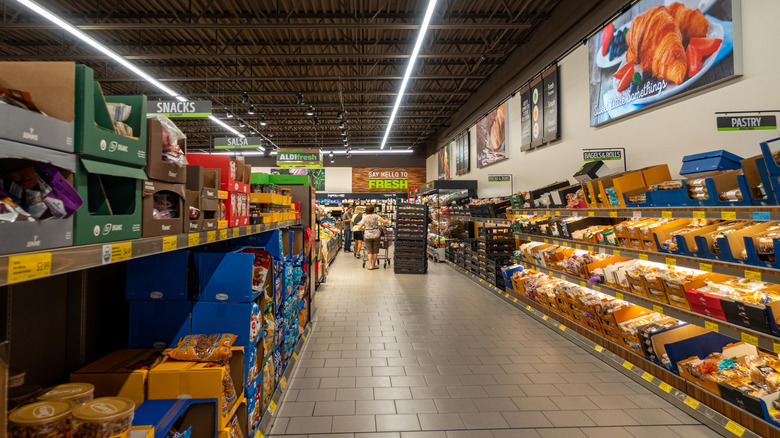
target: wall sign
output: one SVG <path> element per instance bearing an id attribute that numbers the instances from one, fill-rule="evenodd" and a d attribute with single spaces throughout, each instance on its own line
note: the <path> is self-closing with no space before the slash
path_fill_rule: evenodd
<path id="1" fill-rule="evenodd" d="M 276 156 L 276 165 L 283 168 L 322 168 L 322 153 L 316 149 L 309 149 L 311 150 L 289 151 L 279 151 Z"/>
<path id="2" fill-rule="evenodd" d="M 470 172 L 470 134 L 468 130 L 455 139 L 456 159 L 456 175 L 462 175 Z"/>
<path id="3" fill-rule="evenodd" d="M 264 139 L 261 137 L 218 137 L 214 139 L 214 149 L 255 149 L 263 146 Z"/>
<path id="4" fill-rule="evenodd" d="M 531 106 L 531 95 L 529 85 L 520 90 L 521 102 L 521 151 L 530 150 L 532 141 Z"/>
<path id="5" fill-rule="evenodd" d="M 590 89 L 590 126 L 596 126 L 608 121 L 685 94 L 694 90 L 721 82 L 742 74 L 741 55 L 741 4 L 739 0 L 723 0 L 671 2 L 656 0 L 642 0 L 618 17 L 588 41 Z M 669 31 L 662 37 L 656 33 L 663 28 Z"/>
<path id="6" fill-rule="evenodd" d="M 510 175 L 489 175 L 488 178 L 488 182 L 504 182 L 512 180 Z"/>
<path id="7" fill-rule="evenodd" d="M 543 92 L 544 96 L 543 109 L 544 116 L 543 142 L 549 142 L 559 138 L 559 101 L 558 70 L 557 66 L 552 66 L 542 74 L 543 82 Z"/>
<path id="8" fill-rule="evenodd" d="M 310 186 L 316 191 L 325 191 L 325 169 L 317 168 L 271 168 L 271 174 L 284 175 L 308 175 Z"/>
<path id="9" fill-rule="evenodd" d="M 453 145 L 452 143 L 446 145 L 437 152 L 438 172 L 438 179 L 444 179 L 442 180 L 450 179 L 450 150 Z"/>
<path id="10" fill-rule="evenodd" d="M 506 109 L 506 105 L 502 104 L 478 122 L 476 126 L 476 143 L 477 167 L 481 168 L 500 161 L 507 159 L 506 146 L 506 127 L 505 123 L 506 117 L 505 113 Z"/>
<path id="11" fill-rule="evenodd" d="M 426 168 L 352 168 L 352 186 L 354 192 L 401 192 L 406 193 L 409 186 L 420 186 L 426 183 Z"/>
<path id="12" fill-rule="evenodd" d="M 543 144 L 544 128 L 544 115 L 543 104 L 544 94 L 542 78 L 540 77 L 532 81 L 530 85 L 531 107 L 531 146 L 534 148 Z"/>
<path id="13" fill-rule="evenodd" d="M 160 114 L 170 118 L 206 118 L 212 115 L 212 101 L 192 101 L 182 102 L 175 100 L 173 101 L 147 101 L 147 113 L 152 114 Z"/>
<path id="14" fill-rule="evenodd" d="M 583 160 L 587 162 L 588 161 L 602 161 L 619 160 L 623 159 L 623 155 L 622 150 L 607 150 L 605 151 L 587 151 L 583 152 Z"/>
<path id="15" fill-rule="evenodd" d="M 717 127 L 718 131 L 756 130 L 769 130 L 777 128 L 776 116 L 769 116 L 751 115 L 749 116 L 717 117 Z"/>

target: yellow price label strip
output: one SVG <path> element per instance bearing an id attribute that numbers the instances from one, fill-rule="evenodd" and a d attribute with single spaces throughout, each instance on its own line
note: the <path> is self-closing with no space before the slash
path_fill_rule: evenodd
<path id="1" fill-rule="evenodd" d="M 588 246 L 587 248 L 590 252 L 594 251 L 594 247 L 592 246 Z"/>
<path id="2" fill-rule="evenodd" d="M 773 343 L 773 351 L 778 354 L 780 354 L 780 344 L 777 343 Z"/>
<path id="3" fill-rule="evenodd" d="M 613 218 L 617 218 L 618 216 L 616 211 L 611 211 L 609 214 L 610 217 Z"/>
<path id="4" fill-rule="evenodd" d="M 286 380 L 283 376 L 280 381 L 280 384 L 283 389 L 286 388 Z"/>
<path id="5" fill-rule="evenodd" d="M 672 386 L 665 382 L 662 382 L 659 386 L 660 389 L 667 393 L 670 393 L 673 388 Z"/>
<path id="6" fill-rule="evenodd" d="M 666 263 L 667 264 L 672 266 L 676 266 L 677 264 L 677 262 L 675 258 L 666 257 L 665 259 Z"/>
<path id="7" fill-rule="evenodd" d="M 111 262 L 117 262 L 132 259 L 132 242 L 123 242 L 121 243 L 116 243 L 111 245 Z"/>
<path id="8" fill-rule="evenodd" d="M 648 255 L 646 254 L 639 254 L 639 259 L 641 260 L 648 261 Z"/>
<path id="9" fill-rule="evenodd" d="M 547 244 L 549 243 L 549 240 L 548 239 L 544 239 L 544 243 Z"/>
<path id="10" fill-rule="evenodd" d="M 259 429 L 256 433 L 254 438 L 264 438 L 264 436 L 260 430 Z"/>
<path id="11" fill-rule="evenodd" d="M 307 338 L 306 334 L 302 334 L 302 339 L 305 341 Z"/>
<path id="12" fill-rule="evenodd" d="M 211 243 L 216 241 L 216 231 L 208 231 L 207 234 L 207 240 L 206 238 L 207 243 Z"/>
<path id="13" fill-rule="evenodd" d="M 623 300 L 624 298 L 624 297 L 623 293 L 617 292 L 615 296 L 616 296 L 617 299 Z"/>
<path id="14" fill-rule="evenodd" d="M 620 250 L 613 250 L 613 255 L 619 257 L 621 256 L 621 254 Z"/>
<path id="15" fill-rule="evenodd" d="M 736 220 L 736 212 L 732 211 L 731 212 L 723 211 L 725 212 L 721 212 L 721 218 L 724 220 Z"/>
<path id="16" fill-rule="evenodd" d="M 198 233 L 190 233 L 188 237 L 188 246 L 196 246 L 200 244 L 200 234 Z"/>
<path id="17" fill-rule="evenodd" d="M 744 278 L 757 281 L 761 281 L 761 273 L 756 271 L 746 270 L 744 272 Z"/>
<path id="18" fill-rule="evenodd" d="M 599 285 L 595 285 L 595 289 L 597 292 L 601 292 L 601 287 Z"/>
<path id="19" fill-rule="evenodd" d="M 269 404 L 268 410 L 269 409 L 272 415 L 275 413 L 277 407 L 276 403 L 272 400 Z"/>
<path id="20" fill-rule="evenodd" d="M 550 211 L 545 211 L 545 215 L 548 216 L 550 216 Z"/>
<path id="21" fill-rule="evenodd" d="M 582 287 L 586 287 L 586 283 L 583 279 L 582 281 L 581 279 L 580 284 Z"/>
<path id="22" fill-rule="evenodd" d="M 559 327 L 559 328 L 561 331 L 565 331 L 566 330 L 566 326 L 562 324 Z"/>
<path id="23" fill-rule="evenodd" d="M 747 333 L 742 333 L 741 336 L 741 340 L 744 342 L 751 344 L 755 346 L 758 346 L 758 338 L 755 336 L 751 335 Z"/>
<path id="24" fill-rule="evenodd" d="M 604 348 L 602 346 L 598 345 L 597 344 L 594 348 L 595 351 L 600 352 L 600 353 L 604 351 Z"/>
<path id="25" fill-rule="evenodd" d="M 727 425 L 725 427 L 726 429 L 739 437 L 743 436 L 745 429 L 742 427 L 731 421 L 728 421 Z"/>
<path id="26" fill-rule="evenodd" d="M 576 249 L 582 249 L 582 248 L 581 244 L 577 244 L 575 245 Z"/>
<path id="27" fill-rule="evenodd" d="M 257 224 L 255 227 L 255 233 L 258 233 L 262 231 L 262 226 L 261 224 Z"/>
<path id="28" fill-rule="evenodd" d="M 9 284 L 32 280 L 47 277 L 51 275 L 52 259 L 52 255 L 50 252 L 12 256 L 8 257 L 8 266 L 7 281 Z"/>
<path id="29" fill-rule="evenodd" d="M 705 219 L 705 212 L 703 211 L 693 211 L 692 213 L 692 217 L 695 219 Z"/>
<path id="30" fill-rule="evenodd" d="M 511 296 L 508 294 L 509 293 L 505 294 L 505 298 L 509 298 Z"/>
<path id="31" fill-rule="evenodd" d="M 518 299 L 516 298 L 514 298 L 513 301 L 513 302 L 517 303 L 515 302 L 518 302 Z"/>
<path id="32" fill-rule="evenodd" d="M 527 305 L 526 308 L 526 310 L 531 310 L 531 306 L 529 305 Z"/>
<path id="33" fill-rule="evenodd" d="M 719 325 L 716 323 L 711 322 L 709 321 L 705 321 L 705 328 L 712 331 L 717 332 L 719 332 Z"/>
<path id="34" fill-rule="evenodd" d="M 671 211 L 662 211 L 662 215 L 661 213 L 662 218 L 667 219 L 671 219 L 673 216 Z"/>
<path id="35" fill-rule="evenodd" d="M 252 234 L 252 229 L 251 224 L 250 226 L 246 226 L 246 233 L 247 235 Z"/>
<path id="36" fill-rule="evenodd" d="M 688 396 L 684 399 L 684 403 L 693 409 L 697 409 L 699 407 L 700 403 L 696 400 Z"/>
<path id="37" fill-rule="evenodd" d="M 292 355 L 295 360 L 299 359 L 298 358 L 297 352 L 294 352 L 293 355 Z"/>
<path id="38" fill-rule="evenodd" d="M 630 363 L 632 362 L 624 361 L 622 364 L 623 367 L 629 370 L 631 370 L 634 368 L 634 364 Z"/>
<path id="39" fill-rule="evenodd" d="M 561 212 L 559 211 L 555 211 L 555 216 L 560 216 L 561 214 Z"/>
<path id="40" fill-rule="evenodd" d="M 227 231 L 226 229 L 223 229 L 219 230 L 219 239 L 222 240 L 226 240 L 227 238 Z"/>
<path id="41" fill-rule="evenodd" d="M 595 216 L 595 212 L 591 211 L 589 211 L 588 214 L 589 217 L 593 217 Z"/>
<path id="42" fill-rule="evenodd" d="M 165 252 L 175 250 L 177 249 L 177 237 L 175 236 L 166 236 L 162 238 L 162 251 Z"/>
<path id="43" fill-rule="evenodd" d="M 240 236 L 240 232 L 239 228 L 235 227 L 237 228 L 232 228 L 232 238 L 236 238 Z"/>
<path id="44" fill-rule="evenodd" d="M 556 240 L 554 241 L 553 242 L 554 245 L 559 245 L 560 243 Z"/>
<path id="45" fill-rule="evenodd" d="M 653 311 L 659 313 L 659 314 L 663 314 L 663 310 L 664 310 L 661 306 L 655 305 L 653 305 Z"/>
<path id="46" fill-rule="evenodd" d="M 641 377 L 645 380 L 651 383 L 654 377 L 653 375 L 647 372 L 644 372 Z"/>
<path id="47" fill-rule="evenodd" d="M 712 273 L 712 265 L 710 264 L 703 263 L 699 263 L 699 270 L 707 272 Z"/>
<path id="48" fill-rule="evenodd" d="M 543 315 L 542 319 L 546 321 L 547 320 L 549 319 L 549 316 L 547 315 Z"/>

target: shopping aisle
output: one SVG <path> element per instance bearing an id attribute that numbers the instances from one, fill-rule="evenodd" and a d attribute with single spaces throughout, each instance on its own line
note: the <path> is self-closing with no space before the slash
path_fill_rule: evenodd
<path id="1" fill-rule="evenodd" d="M 331 267 L 330 275 L 318 292 L 314 329 L 271 432 L 271 437 L 387 438 L 622 437 L 709 437 L 717 434 L 577 346 L 486 291 L 447 266 L 431 264 L 428 275 L 395 275 L 391 269 L 368 271 L 349 253 L 341 253 Z"/>

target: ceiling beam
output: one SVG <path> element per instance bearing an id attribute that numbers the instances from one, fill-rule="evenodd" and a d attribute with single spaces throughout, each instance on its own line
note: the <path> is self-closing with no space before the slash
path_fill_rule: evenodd
<path id="1" fill-rule="evenodd" d="M 306 46 L 347 46 L 354 47 L 397 46 L 399 41 L 383 40 L 372 42 L 346 40 L 322 40 L 312 41 L 280 40 L 256 42 L 247 40 L 231 42 L 230 47 L 278 47 L 291 46 L 295 47 Z M 218 40 L 188 41 L 126 40 L 128 41 L 119 41 L 103 42 L 107 47 L 132 47 L 132 48 L 153 46 L 158 47 L 191 47 L 198 48 L 202 46 L 211 47 L 222 45 Z M 484 42 L 480 39 L 443 39 L 431 41 L 431 45 L 475 45 L 484 46 Z M 43 47 L 60 44 L 47 41 L 35 41 L 31 40 L 19 41 L 6 41 L 0 43 L 12 47 L 26 48 L 31 47 Z M 524 40 L 508 40 L 505 42 L 519 44 Z M 406 44 L 413 44 L 408 40 Z"/>
<path id="2" fill-rule="evenodd" d="M 362 23 L 342 23 L 326 22 L 304 23 L 162 23 L 105 23 L 74 25 L 81 30 L 86 31 L 103 30 L 107 31 L 130 30 L 212 30 L 310 30 L 314 29 L 347 30 L 377 30 L 381 31 L 404 30 L 418 30 L 421 25 L 412 23 L 384 23 L 380 22 Z M 519 22 L 504 22 L 483 22 L 445 23 L 431 24 L 428 29 L 439 30 L 453 30 L 497 29 L 524 30 L 532 27 L 531 23 Z M 53 24 L 39 23 L 4 23 L 2 29 L 6 31 L 23 30 L 62 30 L 59 26 Z"/>
<path id="3" fill-rule="evenodd" d="M 410 58 L 410 54 L 369 53 L 246 53 L 151 53 L 139 55 L 123 55 L 126 60 L 191 60 L 214 59 L 230 59 L 237 58 L 242 60 L 259 59 L 326 59 L 330 58 L 347 59 L 397 59 L 402 60 Z M 14 55 L 10 54 L 0 56 L 1 60 L 39 60 L 43 59 L 57 61 L 68 61 L 72 60 L 87 61 L 101 61 L 113 59 L 106 55 L 66 54 L 36 54 Z M 497 58 L 506 56 L 502 53 L 492 53 L 488 54 L 478 53 L 458 53 L 440 53 L 420 54 L 418 58 L 429 59 L 446 59 L 479 58 L 483 56 Z"/>
<path id="4" fill-rule="evenodd" d="M 162 82 L 222 82 L 245 81 L 263 81 L 267 82 L 278 81 L 311 81 L 324 82 L 375 81 L 385 81 L 402 80 L 402 76 L 388 75 L 379 75 L 375 76 L 267 76 L 233 76 L 211 77 L 190 77 L 186 76 L 162 78 L 158 77 L 156 79 Z M 410 80 L 446 80 L 455 79 L 484 80 L 488 76 L 475 74 L 473 75 L 423 75 L 411 76 Z M 97 77 L 94 79 L 102 83 L 142 81 L 135 77 Z"/>

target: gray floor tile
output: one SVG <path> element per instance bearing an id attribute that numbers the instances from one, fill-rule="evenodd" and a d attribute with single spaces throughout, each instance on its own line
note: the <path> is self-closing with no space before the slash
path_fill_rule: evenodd
<path id="1" fill-rule="evenodd" d="M 376 426 L 375 417 L 372 415 L 351 415 L 349 416 L 334 416 L 332 424 L 332 432 L 336 433 L 339 432 L 372 432 L 376 431 Z"/>
<path id="2" fill-rule="evenodd" d="M 509 428 L 509 425 L 501 414 L 497 412 L 482 412 L 478 413 L 463 413 L 459 414 L 466 429 L 494 429 Z"/>
<path id="3" fill-rule="evenodd" d="M 428 375 L 424 376 L 427 386 L 437 386 L 458 385 L 462 384 L 462 380 L 460 379 L 458 375 Z M 420 386 L 426 386 L 425 384 Z"/>
<path id="4" fill-rule="evenodd" d="M 721 436 L 715 432 L 707 427 L 702 425 L 685 425 L 683 426 L 673 426 L 672 429 L 678 434 L 682 437 L 689 438 L 715 438 Z"/>
<path id="5" fill-rule="evenodd" d="M 372 376 L 405 376 L 405 372 L 404 367 L 400 366 L 388 366 L 384 367 L 372 367 Z"/>
<path id="6" fill-rule="evenodd" d="M 639 407 L 634 403 L 635 397 L 629 397 L 621 395 L 589 395 L 588 398 L 601 409 L 629 409 Z M 659 397 L 653 395 L 652 397 L 657 398 Z"/>
<path id="7" fill-rule="evenodd" d="M 401 434 L 398 432 L 376 432 L 374 433 L 358 433 L 354 434 L 354 438 L 401 438 Z"/>
<path id="8" fill-rule="evenodd" d="M 557 406 L 557 409 L 564 410 L 575 410 L 579 409 L 583 410 L 588 409 L 596 409 L 600 408 L 586 396 L 553 396 L 548 398 Z"/>
<path id="9" fill-rule="evenodd" d="M 507 397 L 494 397 L 492 398 L 478 399 L 477 408 L 482 412 L 493 412 L 514 411 L 518 411 L 519 409 L 511 399 Z"/>
<path id="10" fill-rule="evenodd" d="M 405 400 L 412 399 L 412 395 L 409 388 L 403 387 L 398 388 L 374 388 L 374 399 L 379 400 Z"/>
<path id="11" fill-rule="evenodd" d="M 554 429 L 537 429 L 537 433 L 543 438 L 587 438 L 587 435 L 578 428 L 556 428 Z"/>
<path id="12" fill-rule="evenodd" d="M 319 388 L 355 388 L 355 377 L 326 377 L 321 379 Z"/>
<path id="13" fill-rule="evenodd" d="M 291 402 L 286 400 L 280 407 L 279 414 L 277 414 L 281 417 L 297 417 L 304 416 L 302 417 L 312 416 L 313 410 L 316 402 Z"/>
<path id="14" fill-rule="evenodd" d="M 542 411 L 520 411 L 518 412 L 503 412 L 502 415 L 511 428 L 529 428 L 552 427 L 553 425 Z"/>
<path id="15" fill-rule="evenodd" d="M 336 389 L 335 400 L 343 401 L 348 400 L 373 400 L 374 398 L 373 388 L 355 388 L 351 389 Z"/>
<path id="16" fill-rule="evenodd" d="M 515 397 L 524 396 L 525 394 L 518 385 L 505 384 L 503 385 L 483 385 L 482 387 L 487 393 L 489 397 L 497 398 L 504 397 Z"/>
<path id="17" fill-rule="evenodd" d="M 654 408 L 644 409 L 627 409 L 623 411 L 635 419 L 640 425 L 662 425 L 681 424 L 681 421 L 667 412 L 663 409 Z"/>
<path id="18" fill-rule="evenodd" d="M 595 422 L 597 426 L 625 426 L 638 425 L 638 421 L 623 411 L 618 409 L 602 409 L 600 410 L 583 410 L 583 412 Z"/>
<path id="19" fill-rule="evenodd" d="M 391 383 L 393 387 L 415 387 L 426 386 L 426 380 L 424 376 L 390 376 Z"/>
<path id="20" fill-rule="evenodd" d="M 487 393 L 482 386 L 478 386 L 474 385 L 470 386 L 459 385 L 457 386 L 447 386 L 446 388 L 449 393 L 451 398 L 475 398 L 488 397 Z"/>
<path id="21" fill-rule="evenodd" d="M 286 434 L 304 434 L 331 433 L 332 417 L 311 417 L 307 418 L 303 417 L 299 417 L 289 423 L 286 430 Z"/>
<path id="22" fill-rule="evenodd" d="M 438 412 L 433 400 L 395 400 L 396 410 L 398 414 L 411 414 L 432 413 L 436 413 Z"/>
<path id="23" fill-rule="evenodd" d="M 446 431 L 446 438 L 493 438 L 492 432 L 488 430 L 468 430 L 466 431 Z"/>
<path id="24" fill-rule="evenodd" d="M 606 437 L 623 438 L 634 438 L 625 428 L 621 427 L 590 427 L 588 428 L 579 428 L 588 438 L 602 438 Z"/>
<path id="25" fill-rule="evenodd" d="M 336 416 L 355 415 L 355 401 L 327 401 L 325 402 L 317 402 L 314 409 L 314 416 Z"/>
<path id="26" fill-rule="evenodd" d="M 382 414 L 393 414 L 397 413 L 394 400 L 360 400 L 355 402 L 355 411 L 357 415 L 364 415 L 369 414 L 373 415 Z"/>
<path id="27" fill-rule="evenodd" d="M 417 431 L 421 430 L 419 421 L 417 415 L 409 414 L 398 414 L 396 415 L 377 415 L 376 418 L 377 431 Z"/>
<path id="28" fill-rule="evenodd" d="M 446 387 L 443 386 L 439 387 L 415 387 L 411 388 L 412 395 L 414 399 L 429 399 L 450 398 L 449 392 L 448 392 Z"/>
<path id="29" fill-rule="evenodd" d="M 535 429 L 506 429 L 502 430 L 491 431 L 494 438 L 540 438 L 540 436 Z"/>
<path id="30" fill-rule="evenodd" d="M 390 377 L 371 377 L 356 377 L 356 387 L 360 388 L 365 387 L 392 387 Z"/>
<path id="31" fill-rule="evenodd" d="M 336 399 L 336 389 L 302 389 L 298 394 L 297 401 L 305 402 L 306 401 L 332 401 Z"/>
<path id="32" fill-rule="evenodd" d="M 574 410 L 559 410 L 557 411 L 543 411 L 544 414 L 548 419 L 556 428 L 571 427 L 594 426 L 597 424 L 582 411 Z"/>
<path id="33" fill-rule="evenodd" d="M 441 413 L 456 413 L 475 412 L 479 412 L 479 409 L 474 401 L 470 399 L 435 399 L 434 402 L 438 412 Z"/>
<path id="34" fill-rule="evenodd" d="M 526 395 L 531 396 L 563 396 L 564 394 L 559 391 L 553 384 L 536 384 L 526 385 L 522 384 L 518 386 Z"/>
<path id="35" fill-rule="evenodd" d="M 348 367 L 344 368 L 338 368 L 338 377 L 362 377 L 371 376 L 371 367 Z"/>
<path id="36" fill-rule="evenodd" d="M 401 432 L 401 438 L 448 438 L 447 432 L 442 431 L 420 431 L 416 432 Z"/>
<path id="37" fill-rule="evenodd" d="M 452 430 L 463 429 L 465 428 L 459 415 L 455 413 L 444 413 L 440 414 L 419 414 L 418 416 L 422 430 Z"/>

